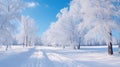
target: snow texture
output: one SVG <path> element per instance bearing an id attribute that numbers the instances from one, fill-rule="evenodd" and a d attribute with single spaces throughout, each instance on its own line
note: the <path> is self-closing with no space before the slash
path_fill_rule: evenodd
<path id="1" fill-rule="evenodd" d="M 10 50 L 9 48 L 9 51 L 4 52 L 3 50 L 0 50 L 0 67 L 119 67 L 120 62 L 120 58 L 118 53 L 117 52 L 117 48 L 118 47 L 114 46 L 114 50 L 115 52 L 113 56 L 109 56 L 106 52 L 107 46 L 90 46 L 92 47 L 86 46 L 81 46 L 81 50 L 72 50 L 69 48 L 64 49 L 62 48 L 41 46 L 39 47 L 40 46 L 34 47 L 24 48 L 21 46 L 12 46 Z"/>

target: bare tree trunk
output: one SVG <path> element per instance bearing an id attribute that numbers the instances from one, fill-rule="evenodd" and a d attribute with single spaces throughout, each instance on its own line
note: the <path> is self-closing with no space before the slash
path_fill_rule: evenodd
<path id="1" fill-rule="evenodd" d="M 28 37 L 27 35 L 25 41 L 26 39 L 25 43 L 26 41 L 26 48 L 28 45 Z"/>
<path id="2" fill-rule="evenodd" d="M 113 51 L 112 44 L 112 33 L 111 32 L 109 33 L 110 37 L 110 41 L 108 45 L 108 53 L 109 55 L 113 55 Z"/>
<path id="3" fill-rule="evenodd" d="M 79 38 L 79 46 L 78 44 L 77 49 L 80 49 L 80 42 L 81 38 Z"/>
<path id="4" fill-rule="evenodd" d="M 7 52 L 9 46 L 7 44 L 6 49 Z"/>
<path id="5" fill-rule="evenodd" d="M 65 46 L 65 45 L 62 46 L 64 50 Z"/>
<path id="6" fill-rule="evenodd" d="M 25 47 L 25 43 L 23 43 L 23 49 Z"/>
<path id="7" fill-rule="evenodd" d="M 109 55 L 113 55 L 113 51 L 112 44 L 110 41 L 110 44 L 108 46 L 108 53 Z"/>
<path id="8" fill-rule="evenodd" d="M 80 49 L 80 42 L 79 45 L 78 44 L 77 48 Z"/>

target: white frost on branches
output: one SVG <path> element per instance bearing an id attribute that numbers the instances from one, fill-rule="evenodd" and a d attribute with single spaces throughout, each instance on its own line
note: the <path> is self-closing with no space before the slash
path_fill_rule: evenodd
<path id="1" fill-rule="evenodd" d="M 111 37 L 112 39 L 112 41 L 117 42 L 117 39 L 115 35 L 110 36 L 109 33 L 113 33 L 113 31 L 115 31 L 119 32 L 120 30 L 120 24 L 116 22 L 117 21 L 113 18 L 117 16 L 116 14 L 119 13 L 116 10 L 116 5 L 113 4 L 112 0 L 72 0 L 69 7 L 66 7 L 60 10 L 60 11 L 57 15 L 58 20 L 55 23 L 51 24 L 49 29 L 44 33 L 42 38 L 43 42 L 43 43 L 47 43 L 49 45 L 59 45 L 66 46 L 64 45 L 75 46 L 80 44 L 84 45 L 83 44 L 91 45 L 89 44 L 106 44 L 111 41 Z"/>
<path id="2" fill-rule="evenodd" d="M 24 9 L 25 5 L 21 0 L 0 0 L 0 44 L 7 45 L 11 44 L 13 39 L 13 35 L 14 35 L 16 29 L 14 21 L 19 20 L 20 20 L 20 15 L 22 10 Z"/>
<path id="3" fill-rule="evenodd" d="M 21 19 L 21 25 L 20 23 L 21 27 L 21 31 L 19 35 L 21 37 L 18 37 L 19 42 L 25 46 L 28 46 L 36 44 L 35 43 L 36 34 L 38 34 L 36 32 L 37 30 L 34 19 L 33 19 L 28 16 L 22 16 Z"/>

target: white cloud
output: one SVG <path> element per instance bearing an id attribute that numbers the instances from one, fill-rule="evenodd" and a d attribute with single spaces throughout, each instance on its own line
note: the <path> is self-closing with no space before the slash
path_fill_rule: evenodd
<path id="1" fill-rule="evenodd" d="M 38 4 L 39 3 L 31 2 L 29 4 L 28 2 L 28 7 L 36 7 Z"/>

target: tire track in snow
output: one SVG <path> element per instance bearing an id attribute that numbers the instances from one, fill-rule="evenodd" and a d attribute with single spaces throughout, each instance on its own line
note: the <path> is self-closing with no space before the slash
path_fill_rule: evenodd
<path id="1" fill-rule="evenodd" d="M 22 65 L 22 67 L 41 67 L 41 63 L 40 60 L 43 56 L 42 57 L 42 52 L 40 51 L 34 51 L 34 52 L 25 63 L 25 64 Z"/>
<path id="2" fill-rule="evenodd" d="M 48 58 L 47 53 L 44 49 L 36 49 L 36 50 L 29 58 L 22 66 L 23 67 L 54 67 L 53 62 Z"/>
<path id="3" fill-rule="evenodd" d="M 40 49 L 40 50 L 43 54 L 43 58 L 41 60 L 41 67 L 56 67 L 52 64 L 54 63 L 48 58 L 47 53 L 44 49 Z"/>
<path id="4" fill-rule="evenodd" d="M 22 67 L 41 67 L 40 60 L 38 59 L 30 59 L 27 61 L 28 62 L 21 66 Z"/>
<path id="5" fill-rule="evenodd" d="M 87 67 L 87 66 L 83 64 L 76 60 L 72 59 L 68 57 L 63 54 L 58 53 L 60 52 L 55 51 L 51 50 L 53 51 L 49 50 L 46 50 L 50 53 L 47 54 L 49 59 L 52 61 L 53 61 L 53 62 L 55 66 L 56 67 Z"/>
<path id="6" fill-rule="evenodd" d="M 42 49 L 46 54 L 48 59 L 50 60 L 48 61 L 52 61 L 51 62 L 54 66 L 55 67 L 78 67 L 73 64 L 76 63 L 76 62 L 72 60 L 72 59 L 67 57 L 62 54 L 58 54 L 60 53 L 55 50 L 47 49 Z M 53 67 L 51 66 L 49 65 L 49 67 Z"/>

